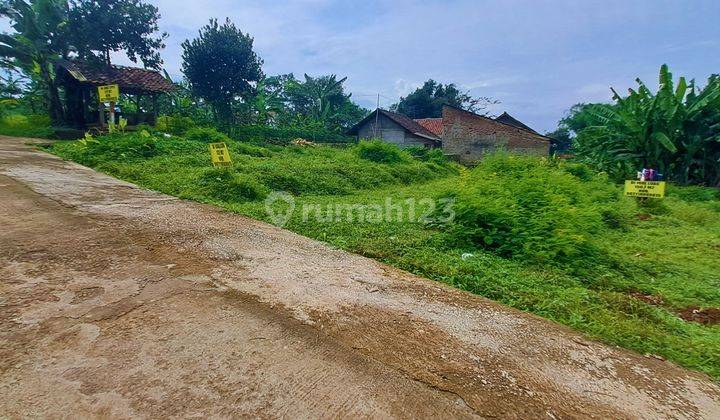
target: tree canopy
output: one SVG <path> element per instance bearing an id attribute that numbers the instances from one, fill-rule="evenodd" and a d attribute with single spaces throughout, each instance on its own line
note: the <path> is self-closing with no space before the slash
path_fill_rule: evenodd
<path id="1" fill-rule="evenodd" d="M 391 110 L 407 116 L 411 118 L 434 118 L 441 117 L 443 105 L 449 105 L 458 107 L 473 112 L 487 114 L 486 110 L 489 105 L 499 103 L 487 97 L 473 97 L 467 92 L 460 91 L 454 83 L 444 85 L 430 78 L 419 88 L 405 97 L 401 97 L 399 102 L 391 106 Z"/>
<path id="2" fill-rule="evenodd" d="M 8 34 L 0 34 L 0 56 L 7 60 L 5 64 L 18 69 L 33 79 L 42 86 L 49 115 L 54 122 L 61 122 L 64 115 L 57 84 L 54 75 L 54 64 L 60 58 L 68 54 L 69 48 L 63 35 L 66 31 L 67 15 L 67 3 L 62 0 L 35 0 L 29 3 L 23 0 L 7 0 L 0 3 L 0 15 L 9 19 L 14 33 Z"/>
<path id="3" fill-rule="evenodd" d="M 216 19 L 211 19 L 208 25 L 201 28 L 197 38 L 182 42 L 182 70 L 189 83 L 192 92 L 210 104 L 219 120 L 228 123 L 234 120 L 233 107 L 241 100 L 249 100 L 254 92 L 254 85 L 264 77 L 260 66 L 264 63 L 253 50 L 253 38 L 236 27 L 228 18 L 221 26 Z"/>
<path id="4" fill-rule="evenodd" d="M 97 58 L 110 65 L 110 53 L 122 50 L 133 63 L 141 60 L 145 67 L 157 69 L 162 62 L 158 51 L 165 47 L 163 40 L 169 35 L 165 32 L 159 33 L 158 21 L 160 17 L 158 8 L 139 0 L 70 0 L 68 15 L 68 39 L 80 58 Z"/>

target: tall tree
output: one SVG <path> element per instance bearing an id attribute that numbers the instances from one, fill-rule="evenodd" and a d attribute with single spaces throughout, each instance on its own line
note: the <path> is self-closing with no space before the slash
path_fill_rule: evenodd
<path id="1" fill-rule="evenodd" d="M 46 96 L 49 115 L 55 124 L 62 122 L 64 114 L 54 70 L 54 66 L 57 60 L 68 55 L 69 47 L 63 35 L 66 29 L 67 13 L 67 2 L 63 0 L 34 0 L 29 3 L 24 0 L 7 0 L 0 3 L 0 15 L 9 19 L 11 27 L 15 32 L 11 34 L 4 33 L 0 35 L 0 57 L 10 60 L 9 63 L 18 68 L 41 84 Z"/>
<path id="2" fill-rule="evenodd" d="M 434 118 L 441 117 L 443 105 L 449 105 L 458 107 L 473 112 L 486 114 L 488 106 L 500 102 L 486 97 L 473 97 L 467 92 L 460 91 L 454 83 L 444 85 L 433 80 L 429 79 L 419 88 L 405 97 L 401 97 L 399 102 L 391 106 L 391 110 L 405 115 L 412 118 Z"/>
<path id="3" fill-rule="evenodd" d="M 85 59 L 99 59 L 109 65 L 112 52 L 124 51 L 130 60 L 137 63 L 138 59 L 142 61 L 145 67 L 158 69 L 162 62 L 158 51 L 165 47 L 163 41 L 169 35 L 165 32 L 159 33 L 158 21 L 160 17 L 158 8 L 139 0 L 70 0 L 68 35 L 71 43 L 77 50 L 78 56 Z"/>
<path id="4" fill-rule="evenodd" d="M 261 68 L 263 62 L 253 50 L 253 38 L 241 31 L 228 19 L 220 26 L 216 19 L 211 19 L 209 24 L 200 29 L 198 37 L 192 40 L 186 40 L 182 43 L 183 53 L 182 70 L 190 85 L 192 92 L 206 101 L 213 108 L 217 121 L 225 123 L 233 122 L 233 106 L 242 100 L 249 101 L 254 93 L 253 83 L 258 82 L 264 77 Z"/>

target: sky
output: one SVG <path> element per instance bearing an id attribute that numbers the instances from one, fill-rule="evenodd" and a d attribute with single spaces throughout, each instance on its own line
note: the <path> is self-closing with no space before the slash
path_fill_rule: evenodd
<path id="1" fill-rule="evenodd" d="M 170 35 L 162 55 L 169 74 L 180 77 L 181 41 L 197 36 L 197 30 L 213 17 L 223 21 L 227 16 L 243 31 L 254 37 L 255 50 L 264 61 L 263 71 L 268 75 L 287 73 L 316 75 L 331 74 L 348 77 L 346 88 L 360 105 L 373 109 L 379 92 L 381 107 L 387 107 L 431 78 L 443 83 L 454 83 L 476 96 L 488 96 L 501 102 L 490 110 L 495 116 L 506 111 L 540 132 L 553 130 L 568 108 L 579 102 L 610 101 L 610 85 L 624 91 L 633 86 L 637 77 L 655 87 L 660 64 L 667 63 L 674 74 L 705 81 L 711 73 L 720 73 L 720 0 L 557 1 L 533 0 L 456 0 L 434 1 L 378 0 L 349 1 L 329 0 L 259 1 L 232 0 L 146 0 L 158 6 L 162 17 L 159 26 Z"/>

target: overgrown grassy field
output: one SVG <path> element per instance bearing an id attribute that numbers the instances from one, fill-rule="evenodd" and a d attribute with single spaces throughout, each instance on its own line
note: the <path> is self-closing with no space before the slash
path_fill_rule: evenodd
<path id="1" fill-rule="evenodd" d="M 692 316 L 692 309 L 720 308 L 720 202 L 717 191 L 698 187 L 671 188 L 667 199 L 640 204 L 622 195 L 621 187 L 581 165 L 536 158 L 493 155 L 471 170 L 446 161 L 439 153 L 405 152 L 383 144 L 369 143 L 343 148 L 301 145 L 283 147 L 232 141 L 213 131 L 196 129 L 179 138 L 144 132 L 125 135 L 117 134 L 87 141 L 57 143 L 49 149 L 60 156 L 157 191 L 217 205 L 234 212 L 269 221 L 264 200 L 271 191 L 288 191 L 295 199 L 295 210 L 285 226 L 293 231 L 536 314 L 570 326 L 604 342 L 660 356 L 720 379 L 720 326 L 684 320 Z M 227 141 L 234 161 L 233 169 L 212 169 L 206 140 Z M 440 199 L 454 199 L 452 220 L 447 220 L 448 210 Z M 387 203 L 402 206 L 399 217 L 395 206 L 387 213 Z"/>

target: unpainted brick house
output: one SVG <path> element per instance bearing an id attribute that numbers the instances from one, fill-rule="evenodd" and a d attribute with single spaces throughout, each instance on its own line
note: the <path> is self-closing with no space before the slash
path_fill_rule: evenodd
<path id="1" fill-rule="evenodd" d="M 505 113 L 494 119 L 483 116 L 451 106 L 443 106 L 442 118 L 430 118 L 414 120 L 402 115 L 383 110 L 377 110 L 354 126 L 349 133 L 361 139 L 378 138 L 405 147 L 411 146 L 442 147 L 445 154 L 463 162 L 473 162 L 481 159 L 484 154 L 499 149 L 503 149 L 516 153 L 545 156 L 549 154 L 550 146 L 550 139 L 536 132 L 526 125 Z"/>

